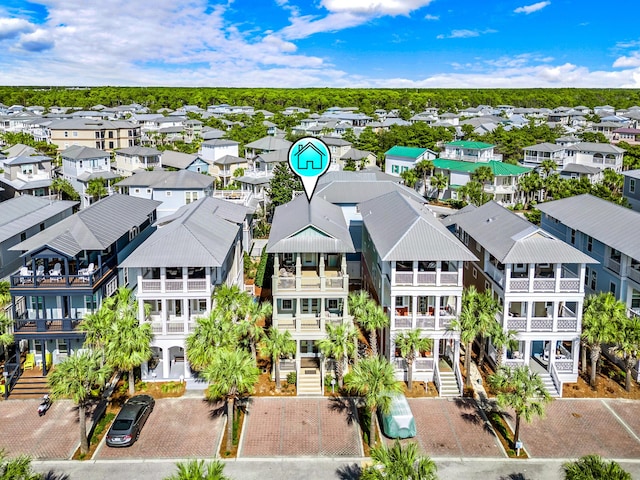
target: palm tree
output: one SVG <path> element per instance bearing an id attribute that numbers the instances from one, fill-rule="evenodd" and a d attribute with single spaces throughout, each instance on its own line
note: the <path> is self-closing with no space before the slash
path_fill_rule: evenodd
<path id="1" fill-rule="evenodd" d="M 552 399 L 545 387 L 544 383 L 538 373 L 529 370 L 527 366 L 512 367 L 502 366 L 497 372 L 488 377 L 489 385 L 497 392 L 496 399 L 498 405 L 502 408 L 508 407 L 514 410 L 516 418 L 516 423 L 514 435 L 514 448 L 519 439 L 521 417 L 529 424 L 535 416 L 543 416 L 545 407 Z"/>
<path id="2" fill-rule="evenodd" d="M 426 189 L 426 184 L 427 176 L 431 175 L 434 169 L 434 165 L 433 161 L 429 160 L 422 160 L 415 164 L 414 170 L 417 175 L 421 176 L 423 188 Z"/>
<path id="3" fill-rule="evenodd" d="M 281 386 L 280 377 L 280 358 L 285 355 L 293 355 L 296 351 L 296 342 L 292 339 L 291 334 L 288 330 L 281 331 L 275 327 L 271 325 L 268 335 L 265 336 L 260 346 L 260 350 L 262 354 L 270 357 L 274 368 L 276 386 L 276 390 L 280 391 Z"/>
<path id="4" fill-rule="evenodd" d="M 0 309 L 11 302 L 10 287 L 10 282 L 8 281 L 0 281 Z"/>
<path id="5" fill-rule="evenodd" d="M 599 294 L 589 296 L 585 301 L 581 336 L 589 347 L 591 364 L 590 381 L 590 385 L 595 388 L 597 380 L 596 373 L 596 367 L 601 354 L 603 343 L 610 343 L 615 340 L 616 332 L 622 325 L 626 318 L 626 309 L 625 304 L 617 300 L 611 292 L 604 292 Z"/>
<path id="6" fill-rule="evenodd" d="M 339 388 L 342 388 L 345 365 L 345 361 L 355 356 L 357 351 L 358 333 L 351 323 L 342 323 L 337 325 L 329 324 L 325 325 L 327 336 L 318 341 L 317 345 L 320 351 L 327 357 L 333 358 L 336 363 L 336 372 Z"/>
<path id="7" fill-rule="evenodd" d="M 238 333 L 247 344 L 255 360 L 256 357 L 257 346 L 264 335 L 264 329 L 259 324 L 272 314 L 272 305 L 268 302 L 259 303 L 252 301 L 246 306 L 245 318 L 240 320 L 238 324 Z"/>
<path id="8" fill-rule="evenodd" d="M 496 368 L 497 370 L 501 367 L 504 355 L 505 347 L 506 348 L 512 351 L 518 348 L 519 343 L 516 337 L 517 333 L 515 330 L 511 330 L 505 331 L 500 325 L 496 323 L 497 327 L 491 334 L 491 339 L 493 346 L 497 349 Z"/>
<path id="9" fill-rule="evenodd" d="M 248 293 L 243 291 L 236 285 L 228 285 L 224 284 L 217 287 L 216 288 L 213 295 L 213 302 L 214 308 L 218 308 L 227 314 L 229 318 L 235 322 L 244 317 L 245 314 L 250 303 L 253 303 L 253 299 Z"/>
<path id="10" fill-rule="evenodd" d="M 448 177 L 441 172 L 436 172 L 431 178 L 430 183 L 432 187 L 436 188 L 437 192 L 437 200 L 440 196 L 440 192 L 445 190 L 448 184 Z"/>
<path id="11" fill-rule="evenodd" d="M 47 379 L 52 399 L 69 398 L 78 406 L 81 453 L 88 453 L 89 447 L 86 425 L 86 407 L 92 396 L 92 392 L 97 388 L 101 388 L 105 385 L 107 378 L 111 372 L 110 368 L 102 365 L 100 355 L 96 352 L 83 352 L 70 356 L 57 365 L 50 373 Z"/>
<path id="12" fill-rule="evenodd" d="M 494 173 L 490 166 L 482 165 L 477 168 L 473 171 L 471 175 L 471 179 L 476 181 L 480 183 L 484 186 L 484 185 L 492 182 L 494 178 Z"/>
<path id="13" fill-rule="evenodd" d="M 573 462 L 567 462 L 562 465 L 565 480 L 632 480 L 632 476 L 622 468 L 619 464 L 614 461 L 608 461 L 597 455 L 586 455 Z"/>
<path id="14" fill-rule="evenodd" d="M 211 363 L 202 372 L 202 377 L 210 383 L 206 394 L 212 399 L 224 399 L 227 407 L 227 450 L 231 450 L 233 443 L 233 429 L 235 406 L 236 400 L 252 393 L 255 384 L 259 376 L 259 370 L 249 352 L 242 350 L 233 350 L 221 349 L 216 351 Z"/>
<path id="15" fill-rule="evenodd" d="M 361 291 L 349 294 L 348 300 L 349 306 L 349 310 L 358 323 L 365 331 L 369 332 L 369 340 L 372 356 L 377 356 L 377 331 L 382 328 L 389 325 L 389 318 L 381 307 L 369 296 L 367 292 L 360 290 Z"/>
<path id="16" fill-rule="evenodd" d="M 384 413 L 388 413 L 390 409 L 392 396 L 402 392 L 402 385 L 394 379 L 394 368 L 384 357 L 372 356 L 361 360 L 353 366 L 352 370 L 345 378 L 344 383 L 347 389 L 353 390 L 363 398 L 370 415 L 369 433 L 368 440 L 371 447 L 375 442 L 375 432 L 376 410 L 379 409 Z"/>
<path id="17" fill-rule="evenodd" d="M 165 480 L 229 480 L 229 478 L 223 474 L 225 464 L 219 460 L 215 460 L 207 463 L 203 460 L 194 460 L 196 459 L 183 462 L 178 462 L 176 465 L 178 472 L 170 476 L 165 478 Z"/>
<path id="18" fill-rule="evenodd" d="M 104 358 L 104 349 L 108 341 L 108 336 L 113 320 L 113 314 L 104 304 L 100 309 L 93 313 L 86 314 L 78 326 L 78 330 L 84 332 L 85 335 L 84 346 L 101 352 Z"/>
<path id="19" fill-rule="evenodd" d="M 477 296 L 476 310 L 476 314 L 478 321 L 478 329 L 481 336 L 481 341 L 478 359 L 478 366 L 483 367 L 485 354 L 488 339 L 497 331 L 501 330 L 500 324 L 496 321 L 496 315 L 501 311 L 501 307 L 498 301 L 494 299 L 490 291 L 486 291 Z"/>
<path id="20" fill-rule="evenodd" d="M 422 457 L 418 455 L 418 445 L 415 443 L 409 443 L 404 446 L 396 439 L 392 447 L 388 447 L 384 445 L 377 446 L 371 449 L 371 457 L 373 461 L 373 465 L 366 467 L 361 474 L 361 480 L 437 480 L 437 465 L 427 456 Z"/>
<path id="21" fill-rule="evenodd" d="M 430 350 L 433 344 L 433 339 L 421 337 L 422 333 L 421 329 L 416 329 L 398 333 L 395 338 L 395 346 L 400 349 L 400 355 L 405 359 L 407 366 L 407 382 L 409 391 L 412 391 L 413 387 L 413 364 L 418 353 Z"/>
<path id="22" fill-rule="evenodd" d="M 30 456 L 22 455 L 11 459 L 7 459 L 4 450 L 0 450 L 0 480 L 41 480 L 44 478 L 42 474 L 34 472 L 31 465 L 31 460 Z"/>
<path id="23" fill-rule="evenodd" d="M 466 378 L 465 385 L 468 389 L 472 387 L 471 377 L 470 373 L 471 367 L 471 359 L 473 344 L 479 332 L 478 319 L 476 313 L 476 305 L 479 294 L 473 285 L 463 292 L 461 311 L 459 317 L 452 322 L 451 327 L 460 332 L 460 340 L 465 346 L 465 366 Z"/>
<path id="24" fill-rule="evenodd" d="M 8 347 L 15 343 L 14 335 L 10 332 L 9 328 L 13 325 L 13 320 L 7 315 L 2 311 L 0 311 L 0 344 L 3 348 L 5 361 L 5 366 L 9 360 L 8 355 Z"/>
<path id="25" fill-rule="evenodd" d="M 123 372 L 128 372 L 129 395 L 135 394 L 135 385 L 134 368 L 139 366 L 150 358 L 152 354 L 150 344 L 153 338 L 153 334 L 149 323 L 139 323 L 138 318 L 138 304 L 132 291 L 124 287 L 120 287 L 113 296 L 106 299 L 103 305 L 111 314 L 112 322 L 108 330 L 104 352 L 106 362 L 114 368 Z"/>
<path id="26" fill-rule="evenodd" d="M 546 178 L 551 174 L 549 173 L 554 172 L 557 170 L 558 166 L 556 162 L 552 159 L 549 158 L 542 161 L 540 165 L 540 170 L 544 172 L 544 177 Z"/>
<path id="27" fill-rule="evenodd" d="M 611 349 L 612 353 L 623 360 L 625 368 L 625 389 L 630 392 L 632 381 L 632 370 L 638 362 L 640 358 L 640 318 L 635 317 L 633 318 L 625 318 L 621 327 L 617 331 L 615 344 Z"/>
<path id="28" fill-rule="evenodd" d="M 186 340 L 186 353 L 189 361 L 192 367 L 197 370 L 202 370 L 211 362 L 217 350 L 222 349 L 232 349 L 236 347 L 238 343 L 238 329 L 234 323 L 229 319 L 225 318 L 226 314 L 220 307 L 215 306 L 208 316 L 196 319 L 196 326 L 194 332 L 189 335 Z"/>
<path id="29" fill-rule="evenodd" d="M 417 182 L 418 178 L 418 177 L 414 169 L 410 169 L 404 171 L 400 173 L 400 177 L 401 177 L 405 185 L 410 188 L 414 188 Z"/>
<path id="30" fill-rule="evenodd" d="M 102 177 L 98 178 L 89 180 L 85 193 L 91 197 L 93 201 L 98 200 L 107 195 L 107 190 L 105 184 L 105 180 Z"/>

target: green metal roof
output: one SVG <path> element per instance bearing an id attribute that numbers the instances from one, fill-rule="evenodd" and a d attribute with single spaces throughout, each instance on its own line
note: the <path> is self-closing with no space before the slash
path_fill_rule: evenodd
<path id="1" fill-rule="evenodd" d="M 471 173 L 481 166 L 489 166 L 492 170 L 494 176 L 517 176 L 528 172 L 532 170 L 531 168 L 506 163 L 493 160 L 486 162 L 468 162 L 455 160 L 441 159 L 433 159 L 434 167 L 438 169 L 459 172 L 466 172 Z"/>
<path id="2" fill-rule="evenodd" d="M 390 155 L 415 159 L 424 153 L 428 149 L 424 148 L 416 147 L 394 146 L 385 153 L 386 156 Z"/>
<path id="3" fill-rule="evenodd" d="M 486 149 L 494 147 L 495 145 L 490 144 L 482 142 L 466 141 L 455 141 L 446 144 L 445 146 L 451 146 L 464 148 L 469 149 Z"/>

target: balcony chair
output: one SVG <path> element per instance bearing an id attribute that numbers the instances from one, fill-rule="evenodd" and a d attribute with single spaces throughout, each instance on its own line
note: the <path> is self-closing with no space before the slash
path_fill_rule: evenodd
<path id="1" fill-rule="evenodd" d="M 55 264 L 53 269 L 49 270 L 50 279 L 53 283 L 53 281 L 58 282 L 61 278 L 61 265 L 59 262 Z"/>
<path id="2" fill-rule="evenodd" d="M 81 281 L 85 282 L 89 282 L 89 278 L 91 275 L 95 270 L 95 268 L 94 263 L 90 263 L 88 267 L 84 269 L 80 269 L 78 272 Z"/>
<path id="3" fill-rule="evenodd" d="M 25 266 L 24 266 L 20 268 L 19 272 L 20 280 L 20 284 L 31 283 L 32 281 L 33 271 L 29 269 Z"/>
<path id="4" fill-rule="evenodd" d="M 44 267 L 45 266 L 41 265 L 37 267 L 36 274 L 36 280 L 38 280 L 43 279 L 45 274 L 44 271 Z"/>
<path id="5" fill-rule="evenodd" d="M 30 370 L 34 368 L 35 366 L 35 354 L 31 353 L 27 353 L 26 356 L 25 360 L 23 364 L 23 370 Z"/>

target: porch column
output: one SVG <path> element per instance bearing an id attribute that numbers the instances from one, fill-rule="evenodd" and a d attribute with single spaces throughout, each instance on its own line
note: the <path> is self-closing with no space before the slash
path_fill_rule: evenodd
<path id="1" fill-rule="evenodd" d="M 417 277 L 418 273 L 418 263 L 417 261 L 413 261 L 412 264 L 412 285 L 414 286 L 418 285 Z M 414 311 L 415 313 L 415 309 L 414 307 Z"/>
<path id="2" fill-rule="evenodd" d="M 323 254 L 320 254 L 319 263 L 320 288 L 321 291 L 325 291 L 326 289 L 325 265 L 325 259 Z"/>
<path id="3" fill-rule="evenodd" d="M 169 378 L 171 365 L 170 364 L 170 353 L 169 348 L 164 347 L 162 349 L 163 371 L 163 378 L 165 379 Z"/>
<path id="4" fill-rule="evenodd" d="M 182 299 L 183 307 L 183 313 L 184 333 L 188 335 L 188 325 L 190 318 L 190 303 L 189 299 Z"/>
<path id="5" fill-rule="evenodd" d="M 556 292 L 560 292 L 560 286 L 562 270 L 562 264 L 560 263 L 556 263 L 555 266 L 554 270 L 555 278 L 555 282 L 554 291 Z"/>
<path id="6" fill-rule="evenodd" d="M 535 264 L 528 264 L 528 274 L 529 286 L 528 291 L 533 293 L 534 289 L 534 280 L 533 282 L 535 275 Z"/>
<path id="7" fill-rule="evenodd" d="M 295 328 L 296 331 L 300 331 L 300 327 L 301 305 L 302 298 L 297 298 L 295 299 L 294 299 L 296 306 L 295 318 L 294 320 L 295 326 L 294 324 Z"/>
<path id="8" fill-rule="evenodd" d="M 532 343 L 531 340 L 525 340 L 524 343 L 524 349 L 522 353 L 526 364 L 529 365 L 532 357 L 531 350 Z"/>
<path id="9" fill-rule="evenodd" d="M 580 354 L 580 339 L 578 338 L 579 339 L 574 339 L 572 342 L 572 352 L 571 350 L 572 358 L 572 373 L 578 373 L 579 362 Z"/>
<path id="10" fill-rule="evenodd" d="M 167 304 L 167 300 L 162 298 L 161 303 L 161 308 L 160 317 L 162 328 L 162 335 L 166 335 L 167 333 L 167 325 L 168 317 Z"/>
<path id="11" fill-rule="evenodd" d="M 396 297 L 392 295 L 390 298 L 391 305 L 390 306 L 390 327 L 392 331 L 396 328 L 395 325 L 396 309 L 395 311 L 396 305 Z"/>
<path id="12" fill-rule="evenodd" d="M 166 272 L 166 268 L 161 266 L 160 271 L 161 293 L 165 293 Z"/>
<path id="13" fill-rule="evenodd" d="M 187 379 L 191 378 L 191 373 L 190 364 L 188 361 L 186 354 L 185 353 L 184 359 L 184 363 L 183 361 L 184 367 L 184 378 Z"/>
<path id="14" fill-rule="evenodd" d="M 417 320 L 416 319 L 418 303 L 418 299 L 417 296 L 413 295 L 409 298 L 411 298 L 412 310 L 411 314 L 412 324 L 412 329 L 415 329 L 416 327 Z M 414 271 L 414 279 L 416 278 L 415 273 Z"/>
<path id="15" fill-rule="evenodd" d="M 581 265 L 580 263 L 579 276 L 579 292 L 584 294 L 585 282 L 586 268 L 586 264 L 582 263 Z"/>

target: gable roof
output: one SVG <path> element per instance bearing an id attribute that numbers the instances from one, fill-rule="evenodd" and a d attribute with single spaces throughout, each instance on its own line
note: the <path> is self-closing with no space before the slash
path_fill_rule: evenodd
<path id="1" fill-rule="evenodd" d="M 85 250 L 105 250 L 133 227 L 143 224 L 149 216 L 162 202 L 123 195 L 116 194 L 104 198 L 81 211 L 57 223 L 9 249 L 15 251 L 31 251 L 46 245 L 69 256 L 74 256 Z"/>
<path id="2" fill-rule="evenodd" d="M 395 146 L 385 152 L 385 156 L 392 156 L 410 158 L 415 160 L 422 155 L 428 150 L 427 148 L 399 146 Z"/>
<path id="3" fill-rule="evenodd" d="M 215 179 L 208 175 L 187 170 L 170 171 L 152 170 L 154 171 L 138 170 L 132 175 L 122 180 L 115 185 L 120 187 L 127 186 L 149 187 L 159 189 L 176 189 L 195 188 L 204 189 L 213 184 Z"/>
<path id="4" fill-rule="evenodd" d="M 637 238 L 640 231 L 640 213 L 588 194 L 584 194 L 548 202 L 542 203 L 535 206 L 542 212 L 558 220 L 568 227 L 582 232 L 621 252 L 640 261 L 640 243 Z"/>
<path id="5" fill-rule="evenodd" d="M 224 165 L 230 165 L 234 164 L 247 163 L 247 159 L 244 158 L 231 155 L 226 155 L 222 157 L 221 157 L 216 160 L 213 161 L 213 164 Z"/>
<path id="6" fill-rule="evenodd" d="M 275 211 L 267 247 L 267 253 L 289 253 L 293 252 L 306 253 L 322 252 L 327 253 L 350 253 L 355 251 L 349 231 L 340 207 L 332 204 L 315 195 L 309 203 L 304 195 L 300 195 L 286 204 L 278 206 Z M 315 231 L 317 235 L 304 235 L 311 230 Z"/>
<path id="7" fill-rule="evenodd" d="M 195 154 L 189 154 L 171 150 L 165 150 L 162 154 L 162 165 L 181 169 L 185 169 L 195 162 L 199 157 Z"/>
<path id="8" fill-rule="evenodd" d="M 491 201 L 479 207 L 474 208 L 470 206 L 442 220 L 446 226 L 456 225 L 467 233 L 503 264 L 512 263 L 598 263 L 592 258 L 514 213 L 493 201 Z"/>
<path id="9" fill-rule="evenodd" d="M 395 191 L 420 203 L 424 203 L 424 199 L 416 191 L 401 184 L 397 181 L 399 177 L 393 177 L 392 181 L 382 176 L 391 177 L 390 175 L 379 172 L 361 172 L 337 171 L 329 172 L 321 177 L 321 181 L 316 189 L 315 195 L 335 204 L 357 204 L 387 193 Z"/>
<path id="10" fill-rule="evenodd" d="M 162 152 L 154 148 L 141 146 L 132 146 L 134 147 L 129 147 L 118 149 L 116 151 L 116 155 L 122 154 L 129 155 L 141 155 L 145 156 L 156 155 L 162 155 Z"/>
<path id="11" fill-rule="evenodd" d="M 428 208 L 394 191 L 359 204 L 359 209 L 362 214 L 364 224 L 380 256 L 383 261 L 406 260 L 463 260 L 474 261 L 478 259 L 462 244 L 439 222 Z"/>
<path id="12" fill-rule="evenodd" d="M 64 158 L 73 160 L 103 158 L 110 158 L 110 153 L 99 149 L 95 148 L 77 145 L 73 145 L 62 151 L 60 155 Z"/>
<path id="13" fill-rule="evenodd" d="M 226 257 L 233 248 L 248 210 L 244 207 L 219 199 L 205 197 L 180 208 L 176 213 L 157 222 L 159 228 L 121 263 L 120 267 L 219 267 L 224 265 Z"/>
<path id="14" fill-rule="evenodd" d="M 292 144 L 293 143 L 281 138 L 273 136 L 267 136 L 245 145 L 245 148 L 261 150 L 266 151 L 271 151 L 283 149 L 289 149 Z"/>
<path id="15" fill-rule="evenodd" d="M 70 201 L 53 201 L 40 197 L 29 195 L 23 195 L 4 201 L 0 209 L 0 243 L 60 213 L 77 205 L 80 202 Z"/>
<path id="16" fill-rule="evenodd" d="M 586 151 L 590 152 L 611 153 L 618 154 L 623 153 L 627 151 L 614 145 L 606 143 L 586 142 L 581 142 L 574 145 L 568 146 L 566 147 L 567 151 Z"/>

